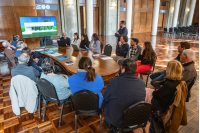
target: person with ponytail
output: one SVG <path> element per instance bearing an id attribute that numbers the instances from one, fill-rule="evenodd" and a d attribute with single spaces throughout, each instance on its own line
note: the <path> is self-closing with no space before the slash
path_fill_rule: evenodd
<path id="1" fill-rule="evenodd" d="M 99 109 L 101 106 L 103 101 L 103 97 L 101 92 L 102 88 L 103 90 L 104 84 L 102 77 L 99 75 L 95 74 L 95 70 L 92 66 L 92 62 L 90 58 L 86 57 L 82 57 L 79 62 L 78 66 L 79 68 L 77 72 L 77 74 L 72 74 L 74 75 L 70 76 L 68 81 L 69 83 L 70 89 L 72 93 L 73 94 L 79 91 L 84 90 L 88 90 L 98 94 L 99 96 Z"/>

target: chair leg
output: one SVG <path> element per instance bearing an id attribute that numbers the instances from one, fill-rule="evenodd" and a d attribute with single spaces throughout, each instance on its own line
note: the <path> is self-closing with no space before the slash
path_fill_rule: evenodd
<path id="1" fill-rule="evenodd" d="M 145 128 L 146 127 L 142 127 L 143 131 L 143 133 L 146 133 Z"/>
<path id="2" fill-rule="evenodd" d="M 146 88 L 147 86 L 149 76 L 148 74 L 146 81 Z"/>
<path id="3" fill-rule="evenodd" d="M 39 93 L 38 102 L 38 118 L 42 117 L 41 116 L 41 112 L 40 101 L 40 95 Z"/>
<path id="4" fill-rule="evenodd" d="M 63 111 L 64 105 L 62 103 L 62 107 L 61 110 L 59 123 L 59 128 L 61 126 L 62 118 Z"/>
<path id="5" fill-rule="evenodd" d="M 75 133 L 77 133 L 77 115 L 75 113 Z"/>
<path id="6" fill-rule="evenodd" d="M 142 74 L 140 74 L 140 77 L 143 81 L 143 77 Z"/>
<path id="7" fill-rule="evenodd" d="M 42 121 L 44 121 L 46 110 L 46 106 L 47 102 L 45 100 L 45 104 L 43 113 L 43 117 Z"/>
<path id="8" fill-rule="evenodd" d="M 102 133 L 102 117 L 100 113 L 100 133 Z"/>

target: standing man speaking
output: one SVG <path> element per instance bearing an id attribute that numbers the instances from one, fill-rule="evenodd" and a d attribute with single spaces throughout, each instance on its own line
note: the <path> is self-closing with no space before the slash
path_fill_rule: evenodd
<path id="1" fill-rule="evenodd" d="M 123 19 L 121 22 L 120 20 L 120 28 L 116 34 L 115 32 L 115 37 L 118 37 L 118 42 L 119 42 L 122 35 L 128 35 L 128 31 L 126 27 L 126 23 Z"/>

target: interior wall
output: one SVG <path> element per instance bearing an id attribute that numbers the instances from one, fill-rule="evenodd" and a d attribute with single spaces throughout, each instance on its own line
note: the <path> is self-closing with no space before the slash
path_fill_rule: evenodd
<path id="1" fill-rule="evenodd" d="M 196 0 L 196 4 L 194 13 L 192 25 L 196 24 L 194 23 L 199 23 L 199 0 Z"/>
<path id="2" fill-rule="evenodd" d="M 56 16 L 57 29 L 58 35 L 59 37 L 61 34 L 60 20 L 59 15 L 59 10 L 36 10 L 37 12 L 37 16 Z M 58 1 L 59 0 L 35 0 L 35 4 L 59 4 Z"/>
<path id="3" fill-rule="evenodd" d="M 37 14 L 35 6 L 35 0 L 1 0 L 0 3 L 0 38 L 3 40 L 12 40 L 14 34 L 18 34 L 22 39 L 22 36 L 20 24 L 19 17 L 22 16 L 37 16 Z M 39 38 L 37 37 L 35 38 L 28 38 L 24 39 L 25 43 L 27 43 L 28 47 L 32 49 L 40 45 Z"/>
<path id="4" fill-rule="evenodd" d="M 158 27 L 165 27 L 166 25 L 167 13 L 159 13 L 158 23 Z M 163 10 L 168 10 L 169 3 L 167 2 L 166 1 L 166 6 L 161 6 L 161 3 L 164 1 L 160 1 L 160 8 L 158 9 Z"/>
<path id="5" fill-rule="evenodd" d="M 153 16 L 153 12 L 154 0 L 133 0 L 132 4 L 133 3 L 132 7 L 134 8 L 134 12 L 132 12 L 132 21 L 131 32 L 133 33 L 150 32 L 151 30 Z M 124 20 L 126 20 L 126 11 L 120 11 L 119 16 L 119 21 Z M 124 3 L 124 0 L 120 0 L 120 7 L 126 7 L 126 3 Z"/>

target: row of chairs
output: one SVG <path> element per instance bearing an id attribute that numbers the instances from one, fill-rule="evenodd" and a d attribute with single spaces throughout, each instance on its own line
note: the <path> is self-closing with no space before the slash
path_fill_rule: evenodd
<path id="1" fill-rule="evenodd" d="M 172 27 L 168 29 L 170 30 L 168 32 L 167 28 L 164 28 L 164 33 L 172 35 L 176 35 L 178 38 L 182 37 L 186 38 L 184 37 L 187 36 L 187 40 L 189 36 L 191 36 L 191 40 L 195 35 L 195 39 L 199 36 L 199 32 L 198 28 L 194 27 L 196 28 L 191 27 L 187 28 L 183 27 L 177 27 L 179 28 L 174 27 L 173 29 Z"/>
<path id="2" fill-rule="evenodd" d="M 59 122 L 59 128 L 61 125 L 62 118 L 64 106 L 70 102 L 74 104 L 71 104 L 73 110 L 75 110 L 75 133 L 77 133 L 77 117 L 80 116 L 100 116 L 100 132 L 102 133 L 102 108 L 103 107 L 99 108 L 99 98 L 98 94 L 95 93 L 87 90 L 83 90 L 76 93 L 72 95 L 72 96 L 68 98 L 63 100 L 59 100 L 55 89 L 54 85 L 52 84 L 48 81 L 44 79 L 41 79 L 37 81 L 37 85 L 39 92 L 39 103 L 38 107 L 39 113 L 39 119 L 40 117 L 40 99 L 44 99 L 45 103 L 43 112 L 43 116 L 42 120 L 44 121 L 46 110 L 46 106 L 48 102 L 52 102 L 57 103 L 58 106 L 62 105 Z M 143 128 L 143 132 L 145 133 L 145 129 L 147 122 L 149 119 L 152 112 L 152 105 L 149 103 L 143 101 L 138 103 L 137 103 L 127 108 L 124 112 L 124 117 L 122 127 L 116 127 L 112 125 L 117 132 L 130 131 L 134 129 L 141 128 Z M 138 125 L 136 126 L 132 127 L 134 126 L 132 125 Z"/>

